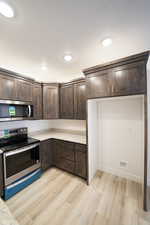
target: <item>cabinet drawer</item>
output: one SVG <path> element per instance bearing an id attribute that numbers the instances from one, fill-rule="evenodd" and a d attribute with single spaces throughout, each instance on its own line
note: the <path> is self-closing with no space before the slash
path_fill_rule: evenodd
<path id="1" fill-rule="evenodd" d="M 73 173 L 75 172 L 75 163 L 69 160 L 62 158 L 57 158 L 55 162 L 57 167 L 66 171 Z"/>
<path id="2" fill-rule="evenodd" d="M 84 152 L 87 151 L 87 145 L 85 144 L 77 144 L 79 143 L 75 144 L 75 149 L 76 151 L 80 151 Z"/>

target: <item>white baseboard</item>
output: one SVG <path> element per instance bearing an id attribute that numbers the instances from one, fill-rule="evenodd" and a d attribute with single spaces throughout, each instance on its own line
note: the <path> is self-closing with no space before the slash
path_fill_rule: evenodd
<path id="1" fill-rule="evenodd" d="M 103 168 L 99 168 L 100 171 L 106 172 L 111 174 L 117 176 L 131 180 L 139 183 L 143 183 L 144 179 L 145 178 L 132 174 L 125 171 L 115 169 L 103 166 Z"/>

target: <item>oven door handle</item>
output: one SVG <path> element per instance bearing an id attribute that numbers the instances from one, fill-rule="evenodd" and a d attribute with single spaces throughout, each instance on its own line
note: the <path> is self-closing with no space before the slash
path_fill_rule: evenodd
<path id="1" fill-rule="evenodd" d="M 40 145 L 39 142 L 38 144 L 34 144 L 27 147 L 20 148 L 15 150 L 9 151 L 11 152 L 4 153 L 5 156 L 8 157 L 6 156 L 11 156 L 17 154 L 30 150 L 33 148 L 34 148 Z"/>

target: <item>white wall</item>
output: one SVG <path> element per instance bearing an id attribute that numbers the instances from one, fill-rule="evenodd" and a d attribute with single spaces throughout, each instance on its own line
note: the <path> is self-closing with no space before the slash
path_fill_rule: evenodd
<path id="1" fill-rule="evenodd" d="M 92 180 L 95 175 L 97 170 L 98 170 L 98 154 L 99 150 L 98 145 L 98 106 L 96 102 L 97 101 L 92 100 L 88 100 L 88 150 L 88 161 L 89 169 L 88 167 L 89 173 L 88 179 L 89 178 L 88 182 L 91 183 Z"/>
<path id="2" fill-rule="evenodd" d="M 7 129 L 23 127 L 28 127 L 29 132 L 33 132 L 35 131 L 48 129 L 53 128 L 68 129 L 84 131 L 86 130 L 86 123 L 85 121 L 71 120 L 38 120 L 34 121 L 18 121 L 4 122 L 0 122 L 0 130 L 3 129 Z"/>
<path id="3" fill-rule="evenodd" d="M 99 169 L 119 176 L 126 177 L 133 180 L 139 181 L 143 181 L 144 173 L 144 100 L 143 96 L 135 96 L 133 97 L 124 97 L 107 99 L 99 101 L 98 106 L 98 112 L 99 134 L 98 138 L 99 142 Z M 127 162 L 126 166 L 121 166 L 119 162 Z"/>

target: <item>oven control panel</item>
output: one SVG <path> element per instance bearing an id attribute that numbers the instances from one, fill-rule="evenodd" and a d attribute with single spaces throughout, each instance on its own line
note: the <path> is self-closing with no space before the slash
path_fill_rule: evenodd
<path id="1" fill-rule="evenodd" d="M 27 128 L 20 128 L 19 130 L 18 128 L 18 133 L 21 134 L 27 134 L 28 131 Z"/>

